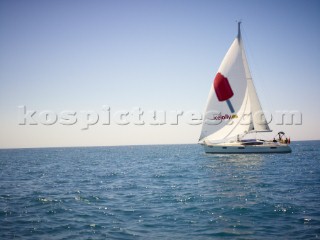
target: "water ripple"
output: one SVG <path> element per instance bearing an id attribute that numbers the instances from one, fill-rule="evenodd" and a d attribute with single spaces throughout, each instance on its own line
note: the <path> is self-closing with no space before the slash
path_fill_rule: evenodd
<path id="1" fill-rule="evenodd" d="M 7 239 L 184 239 L 188 238 L 197 239 L 272 239 L 276 238 L 303 239 L 312 239 L 319 238 L 320 216 L 319 204 L 320 194 L 320 142 L 293 142 L 293 153 L 281 155 L 206 155 L 199 145 L 178 145 L 156 146 L 31 149 L 0 150 L 0 239 Z"/>

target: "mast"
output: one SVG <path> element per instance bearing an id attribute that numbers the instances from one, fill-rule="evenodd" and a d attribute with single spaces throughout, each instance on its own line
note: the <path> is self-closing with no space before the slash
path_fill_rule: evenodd
<path id="1" fill-rule="evenodd" d="M 242 22 L 241 21 L 240 19 L 238 22 L 237 20 L 238 26 L 238 33 L 237 37 L 240 42 L 241 36 L 241 30 L 240 26 Z"/>

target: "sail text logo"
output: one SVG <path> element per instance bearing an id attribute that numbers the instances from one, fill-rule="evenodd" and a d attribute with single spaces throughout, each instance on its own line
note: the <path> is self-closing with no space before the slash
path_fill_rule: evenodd
<path id="1" fill-rule="evenodd" d="M 239 117 L 235 114 L 231 115 L 227 114 L 223 115 L 214 116 L 213 119 L 210 120 L 220 120 L 218 121 L 223 120 L 228 120 L 237 118 Z"/>

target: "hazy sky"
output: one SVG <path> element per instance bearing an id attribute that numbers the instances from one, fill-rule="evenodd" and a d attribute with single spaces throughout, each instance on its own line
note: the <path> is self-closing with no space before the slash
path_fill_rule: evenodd
<path id="1" fill-rule="evenodd" d="M 320 1 L 315 0 L 287 1 L 227 1 L 180 1 L 145 1 L 26 1 L 2 0 L 0 7 L 0 148 L 23 147 L 120 145 L 141 144 L 197 143 L 202 125 L 191 125 L 186 111 L 203 112 L 212 81 L 223 58 L 237 33 L 236 20 L 241 19 L 243 23 L 243 36 L 250 66 L 262 107 L 275 117 L 269 126 L 274 130 L 273 136 L 279 130 L 284 130 L 293 140 L 320 139 L 320 129 L 318 125 L 320 117 L 320 43 Z M 297 110 L 302 113 L 302 125 L 276 125 L 276 111 Z M 167 113 L 166 125 L 152 125 L 152 116 L 148 112 L 154 110 Z M 174 111 L 184 111 L 177 126 L 174 120 Z M 130 115 L 120 118 L 121 114 L 128 111 Z M 139 117 L 138 107 L 144 111 Z M 110 114 L 110 125 L 102 125 L 108 123 L 108 114 Z M 56 117 L 57 123 L 49 122 Z M 98 122 L 88 128 L 86 123 L 92 124 Z M 130 124 L 120 125 L 126 123 L 126 117 Z M 37 112 L 31 116 L 32 110 Z"/>

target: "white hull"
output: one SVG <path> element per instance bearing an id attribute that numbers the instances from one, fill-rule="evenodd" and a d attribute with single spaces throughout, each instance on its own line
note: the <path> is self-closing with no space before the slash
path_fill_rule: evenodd
<path id="1" fill-rule="evenodd" d="M 289 145 L 288 144 L 268 143 L 264 143 L 266 144 L 258 145 L 252 145 L 230 144 L 213 144 L 211 145 L 203 144 L 206 153 L 215 154 L 233 154 L 252 153 L 258 153 L 256 154 L 263 153 L 291 153 L 292 151 Z"/>

